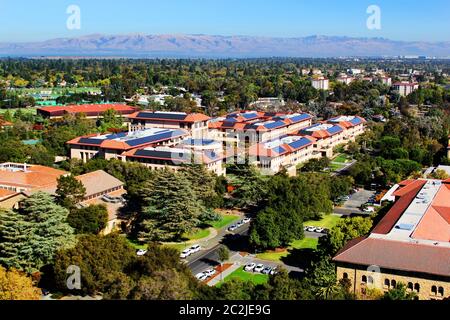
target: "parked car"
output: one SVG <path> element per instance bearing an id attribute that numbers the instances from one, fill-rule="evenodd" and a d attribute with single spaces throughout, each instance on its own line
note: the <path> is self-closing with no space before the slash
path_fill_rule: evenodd
<path id="1" fill-rule="evenodd" d="M 245 218 L 242 220 L 244 224 L 247 224 L 251 222 L 251 219 L 249 218 Z"/>
<path id="2" fill-rule="evenodd" d="M 239 228 L 243 226 L 244 224 L 244 222 L 243 221 L 239 221 L 238 223 L 237 221 L 236 227 Z"/>
<path id="3" fill-rule="evenodd" d="M 228 230 L 228 231 L 232 232 L 236 230 L 237 230 L 237 226 L 235 225 L 233 225 L 229 227 Z"/>
<path id="4" fill-rule="evenodd" d="M 211 277 L 218 272 L 214 269 L 208 269 L 210 270 L 206 270 L 204 273 L 207 277 Z"/>
<path id="5" fill-rule="evenodd" d="M 199 245 L 193 245 L 193 246 L 189 248 L 191 252 L 191 254 L 193 254 L 199 252 L 201 250 L 201 246 Z"/>
<path id="6" fill-rule="evenodd" d="M 324 229 L 325 228 L 317 227 L 315 231 L 317 233 L 323 233 Z"/>
<path id="7" fill-rule="evenodd" d="M 363 212 L 367 213 L 371 213 L 375 212 L 375 208 L 370 206 L 369 206 L 365 208 L 364 207 Z"/>
<path id="8" fill-rule="evenodd" d="M 258 273 L 262 272 L 265 266 L 262 264 L 258 264 L 253 270 L 253 272 L 258 272 Z"/>
<path id="9" fill-rule="evenodd" d="M 271 270 L 272 272 L 272 268 L 268 266 L 266 267 L 262 270 L 262 274 L 268 274 L 266 275 L 270 274 Z"/>
<path id="10" fill-rule="evenodd" d="M 270 275 L 276 275 L 278 273 L 277 268 L 278 267 L 276 267 L 272 268 L 272 270 L 270 271 Z"/>
<path id="11" fill-rule="evenodd" d="M 207 275 L 206 274 L 202 272 L 203 273 L 199 273 L 195 276 L 197 280 L 202 281 L 206 280 L 207 279 Z"/>
<path id="12" fill-rule="evenodd" d="M 350 200 L 350 196 L 343 196 L 339 198 L 341 199 L 339 200 L 344 201 L 349 201 Z"/>
<path id="13" fill-rule="evenodd" d="M 256 266 L 256 264 L 254 263 L 251 263 L 247 264 L 244 268 L 244 270 L 248 272 L 253 271 Z"/>
<path id="14" fill-rule="evenodd" d="M 144 249 L 139 249 L 136 254 L 138 255 L 136 256 L 144 256 L 148 251 Z"/>
<path id="15" fill-rule="evenodd" d="M 191 253 L 192 253 L 190 249 L 185 249 L 187 250 L 182 251 L 180 255 L 180 258 L 184 259 L 191 255 Z"/>
<path id="16" fill-rule="evenodd" d="M 311 226 L 307 228 L 307 231 L 310 232 L 315 232 L 316 231 L 316 227 Z"/>

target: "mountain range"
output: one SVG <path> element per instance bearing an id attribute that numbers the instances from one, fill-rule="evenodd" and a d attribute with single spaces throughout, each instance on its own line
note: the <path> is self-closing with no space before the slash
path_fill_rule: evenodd
<path id="1" fill-rule="evenodd" d="M 168 34 L 164 35 L 147 35 L 141 34 L 111 35 L 95 34 L 73 38 L 58 38 L 39 42 L 5 43 L 0 42 L 0 55 L 5 56 L 108 56 L 135 57 L 190 57 L 221 58 L 228 57 L 232 58 L 257 57 L 299 57 L 388 56 L 402 56 L 411 55 L 445 57 L 450 57 L 450 41 L 435 42 L 413 41 L 415 42 L 389 40 L 384 38 L 357 38 L 337 36 L 315 36 L 288 38 L 276 37 L 201 35 Z"/>

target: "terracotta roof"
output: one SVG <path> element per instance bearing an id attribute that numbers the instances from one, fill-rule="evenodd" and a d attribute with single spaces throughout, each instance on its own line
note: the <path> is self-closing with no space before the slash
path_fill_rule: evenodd
<path id="1" fill-rule="evenodd" d="M 85 104 L 81 105 L 57 106 L 42 107 L 38 109 L 38 111 L 52 115 L 58 113 L 82 113 L 91 114 L 93 113 L 100 114 L 108 110 L 112 109 L 120 113 L 124 114 L 128 114 L 136 111 L 136 108 L 127 105 L 121 104 Z"/>
<path id="2" fill-rule="evenodd" d="M 118 187 L 123 187 L 124 183 L 111 175 L 102 170 L 97 171 L 93 172 L 82 175 L 76 177 L 77 180 L 81 181 L 86 189 L 86 197 L 88 197 L 100 193 L 102 193 L 108 190 Z"/>
<path id="3" fill-rule="evenodd" d="M 185 122 L 192 123 L 196 122 L 207 121 L 211 119 L 210 117 L 204 114 L 198 113 L 185 113 L 163 112 L 140 111 L 129 115 L 128 118 L 132 119 L 154 121 L 180 122 Z"/>
<path id="4" fill-rule="evenodd" d="M 60 170 L 48 167 L 37 165 L 27 165 L 27 171 L 13 171 L 5 170 L 0 168 L 0 185 L 7 185 L 15 187 L 20 187 L 30 189 L 43 188 L 51 186 L 56 185 L 58 178 L 62 175 L 68 174 L 67 172 Z"/>
<path id="5" fill-rule="evenodd" d="M 333 261 L 355 264 L 364 266 L 373 265 L 389 269 L 423 273 L 450 277 L 450 252 L 449 248 L 430 245 L 419 244 L 379 239 L 369 237 L 356 240 L 350 243 L 333 258 Z"/>
<path id="6" fill-rule="evenodd" d="M 2 189 L 0 189 L 0 200 L 2 200 L 11 196 L 17 194 L 16 192 L 8 190 Z"/>

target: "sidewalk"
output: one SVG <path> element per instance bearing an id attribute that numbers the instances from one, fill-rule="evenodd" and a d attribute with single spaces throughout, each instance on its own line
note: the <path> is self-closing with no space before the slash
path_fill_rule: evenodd
<path id="1" fill-rule="evenodd" d="M 219 283 L 228 276 L 241 267 L 242 266 L 238 263 L 233 263 L 233 265 L 225 270 L 224 272 L 220 273 L 209 281 L 208 280 L 207 285 L 212 287 L 213 286 L 217 285 Z"/>

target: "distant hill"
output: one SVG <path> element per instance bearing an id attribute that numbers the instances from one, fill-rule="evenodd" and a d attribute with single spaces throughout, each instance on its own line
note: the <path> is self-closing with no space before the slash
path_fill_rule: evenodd
<path id="1" fill-rule="evenodd" d="M 40 42 L 18 43 L 0 43 L 0 55 L 25 56 L 47 55 L 52 56 L 125 56 L 170 57 L 276 57 L 328 57 L 351 56 L 385 56 L 414 55 L 446 57 L 450 56 L 450 41 L 442 42 L 413 42 L 397 41 L 381 38 L 359 38 L 328 36 L 315 36 L 292 38 L 286 38 L 243 36 L 187 35 L 145 35 L 141 34 L 121 35 L 106 35 L 97 34 L 75 38 L 60 38 Z"/>

